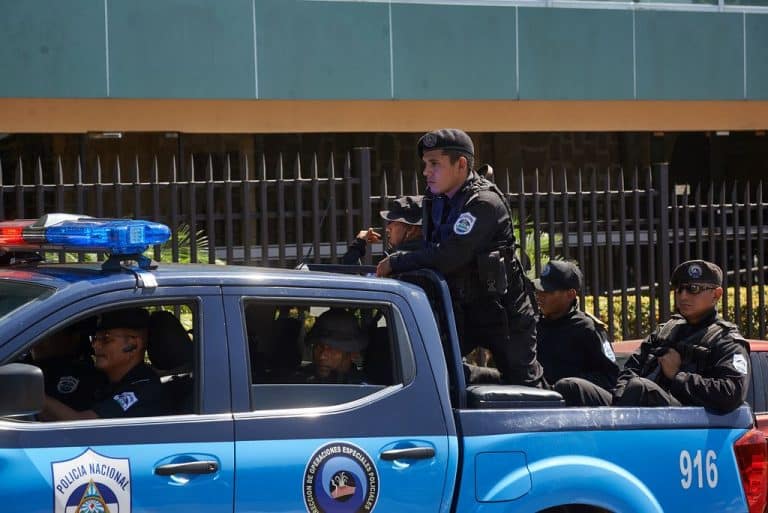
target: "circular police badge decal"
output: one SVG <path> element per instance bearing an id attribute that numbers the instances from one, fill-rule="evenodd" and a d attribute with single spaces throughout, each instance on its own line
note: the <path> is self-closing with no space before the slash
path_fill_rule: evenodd
<path id="1" fill-rule="evenodd" d="M 703 271 L 700 265 L 696 264 L 693 264 L 689 266 L 688 271 L 689 276 L 694 279 L 697 279 L 701 277 L 703 273 Z"/>
<path id="2" fill-rule="evenodd" d="M 314 453 L 307 466 L 304 474 L 303 491 L 304 500 L 308 513 L 358 513 L 371 512 L 375 507 L 379 491 L 379 478 L 376 468 L 368 454 L 361 448 L 345 442 L 334 442 L 322 446 Z"/>
<path id="3" fill-rule="evenodd" d="M 424 136 L 423 145 L 428 148 L 431 148 L 435 146 L 437 142 L 437 139 L 434 133 L 429 133 Z"/>
<path id="4" fill-rule="evenodd" d="M 550 264 L 548 263 L 547 263 L 542 270 L 540 276 L 548 276 L 550 272 L 551 268 Z"/>

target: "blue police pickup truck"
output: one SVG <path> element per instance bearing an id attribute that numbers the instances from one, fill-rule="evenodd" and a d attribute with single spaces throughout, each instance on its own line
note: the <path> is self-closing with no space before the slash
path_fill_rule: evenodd
<path id="1" fill-rule="evenodd" d="M 699 408 L 565 408 L 555 393 L 522 387 L 466 384 L 444 281 L 430 271 L 419 272 L 394 280 L 312 270 L 280 270 L 227 266 L 153 264 L 140 253 L 168 237 L 168 228 L 151 223 L 53 217 L 0 224 L 0 321 L 0 510 L 34 513 L 128 512 L 458 512 L 759 512 L 765 507 L 766 445 L 747 406 L 727 415 L 715 415 Z M 72 359 L 89 360 L 89 321 L 115 309 L 143 308 L 162 321 L 149 324 L 146 361 L 158 375 L 166 409 L 153 416 L 114 416 L 43 422 L 38 415 L 45 394 L 58 393 L 62 401 L 83 383 L 77 374 L 45 375 L 35 360 L 38 346 L 63 333 L 82 341 Z M 319 379 L 300 379 L 311 364 L 310 332 L 316 319 L 331 308 L 351 313 L 368 343 L 353 358 L 360 380 L 353 383 L 329 383 Z M 38 260 L 37 250 L 94 250 L 111 254 L 104 263 L 50 264 Z M 119 401 L 126 411 L 132 401 Z"/>

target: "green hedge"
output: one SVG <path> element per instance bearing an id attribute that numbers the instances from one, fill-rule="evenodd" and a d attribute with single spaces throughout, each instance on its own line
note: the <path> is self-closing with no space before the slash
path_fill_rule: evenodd
<path id="1" fill-rule="evenodd" d="M 755 339 L 760 338 L 760 305 L 759 300 L 761 291 L 759 287 L 752 287 L 752 307 L 748 309 L 747 300 L 747 289 L 742 287 L 739 294 L 740 318 L 736 320 L 735 305 L 735 291 L 734 287 L 728 287 L 728 304 L 727 311 L 723 313 L 722 300 L 718 306 L 718 310 L 726 319 L 736 323 L 744 336 Z M 641 330 L 639 334 L 634 333 L 635 329 L 635 324 L 638 314 L 634 295 L 627 297 L 627 339 L 642 338 L 651 332 L 650 321 L 650 298 L 646 295 L 641 296 L 640 315 L 640 322 Z M 621 327 L 621 296 L 612 297 L 614 312 L 613 326 L 614 330 L 614 340 L 618 341 L 623 339 Z M 599 316 L 604 322 L 608 323 L 608 299 L 606 295 L 598 298 L 599 310 Z M 594 312 L 595 297 L 588 295 L 585 299 L 585 310 L 591 313 Z M 768 298 L 764 297 L 764 303 L 762 309 L 765 321 L 768 324 Z M 659 301 L 655 303 L 657 322 L 658 318 Z M 674 298 L 670 295 L 670 304 L 674 306 Z"/>

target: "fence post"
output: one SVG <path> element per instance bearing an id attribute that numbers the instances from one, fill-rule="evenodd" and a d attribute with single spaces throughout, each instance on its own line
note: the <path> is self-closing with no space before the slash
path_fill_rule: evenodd
<path id="1" fill-rule="evenodd" d="M 353 148 L 356 173 L 360 178 L 360 195 L 361 229 L 371 226 L 371 193 L 372 157 L 371 159 L 372 148 L 368 147 Z M 364 264 L 371 264 L 371 251 L 367 251 L 364 260 Z M 332 241 L 333 245 L 338 241 Z"/>
<path id="2" fill-rule="evenodd" d="M 657 261 L 657 268 L 659 273 L 658 282 L 660 317 L 662 321 L 668 318 L 670 314 L 670 288 L 669 284 L 671 263 L 670 256 L 669 217 L 670 187 L 669 182 L 669 164 L 665 162 L 653 164 L 653 174 L 656 181 L 658 194 L 658 223 L 656 233 Z M 652 276 L 652 281 L 657 278 Z"/>

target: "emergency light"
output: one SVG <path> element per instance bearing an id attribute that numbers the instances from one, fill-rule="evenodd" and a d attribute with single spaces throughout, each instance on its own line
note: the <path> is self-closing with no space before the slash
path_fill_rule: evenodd
<path id="1" fill-rule="evenodd" d="M 48 214 L 36 220 L 30 219 L 0 222 L 0 249 L 7 251 L 21 250 L 28 251 L 58 250 L 88 252 L 105 252 L 112 256 L 125 255 L 141 255 L 149 246 L 163 243 L 169 239 L 171 234 L 169 227 L 155 222 L 125 219 L 105 219 L 67 214 Z"/>

